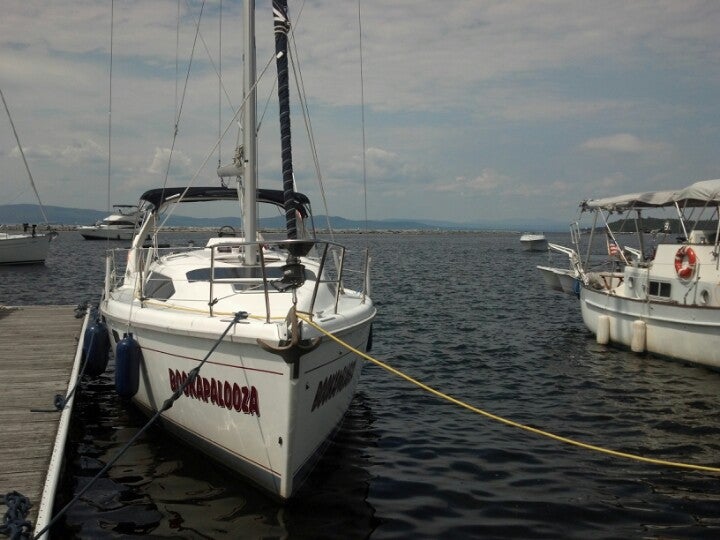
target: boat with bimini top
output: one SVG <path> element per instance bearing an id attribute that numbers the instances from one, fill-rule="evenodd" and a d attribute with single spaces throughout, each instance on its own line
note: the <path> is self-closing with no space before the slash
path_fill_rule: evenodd
<path id="1" fill-rule="evenodd" d="M 354 254 L 338 243 L 319 239 L 315 234 L 310 201 L 294 187 L 290 133 L 287 35 L 290 27 L 285 1 L 273 1 L 281 126 L 282 189 L 257 189 L 254 40 L 254 1 L 245 2 L 246 54 L 242 146 L 238 147 L 232 164 L 218 168 L 218 175 L 235 185 L 168 187 L 149 190 L 139 198 L 143 219 L 129 250 L 116 249 L 109 251 L 105 289 L 100 308 L 116 351 L 116 384 L 118 392 L 151 414 L 163 409 L 172 395 L 178 400 L 161 415 L 163 427 L 280 499 L 288 499 L 296 493 L 340 425 L 354 395 L 361 371 L 360 357 L 326 337 L 323 332 L 334 334 L 361 352 L 370 349 L 371 327 L 376 311 L 369 295 L 368 254 Z M 157 236 L 162 227 L 162 215 L 183 204 L 216 203 L 229 200 L 242 207 L 243 235 L 210 238 L 204 247 L 161 248 Z M 283 239 L 267 240 L 257 232 L 257 203 L 276 208 L 285 216 L 286 230 Z M 354 256 L 359 265 L 354 272 L 349 264 Z M 149 234 L 151 241 L 147 247 L 142 244 Z"/>
<path id="2" fill-rule="evenodd" d="M 578 222 L 573 225 L 574 253 L 584 253 L 577 268 L 577 291 L 584 323 L 596 336 L 597 342 L 620 344 L 638 352 L 647 352 L 720 369 L 720 233 L 720 179 L 697 182 L 678 190 L 640 193 L 583 201 L 580 208 L 581 215 L 593 216 L 593 221 L 589 236 L 580 236 Z M 664 210 L 673 213 L 681 234 L 672 233 L 668 220 L 663 228 L 657 228 L 650 234 L 644 232 L 643 213 L 658 214 Z M 619 236 L 617 221 L 611 224 L 607 219 L 613 214 L 623 214 L 625 223 L 635 223 L 633 236 Z"/>

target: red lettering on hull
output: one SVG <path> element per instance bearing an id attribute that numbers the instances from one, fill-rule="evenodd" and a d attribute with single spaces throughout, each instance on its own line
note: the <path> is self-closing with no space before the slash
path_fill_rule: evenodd
<path id="1" fill-rule="evenodd" d="M 237 383 L 231 383 L 227 381 L 217 381 L 213 378 L 209 379 L 199 376 L 195 380 L 184 389 L 184 395 L 190 398 L 212 404 L 218 407 L 247 414 L 260 416 L 258 390 L 253 386 L 241 386 Z M 187 373 L 169 369 L 169 380 L 171 389 L 174 393 L 188 378 Z"/>

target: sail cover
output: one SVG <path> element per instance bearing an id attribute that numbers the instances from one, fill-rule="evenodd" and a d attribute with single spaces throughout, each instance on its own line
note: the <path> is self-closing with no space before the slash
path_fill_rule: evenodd
<path id="1" fill-rule="evenodd" d="M 296 209 L 293 203 L 294 186 L 291 141 L 290 110 L 287 41 L 287 35 L 290 29 L 290 24 L 287 14 L 287 0 L 273 0 L 273 8 L 277 73 L 278 77 L 278 92 L 281 144 L 281 152 L 284 201 L 287 237 L 291 239 L 297 238 Z"/>

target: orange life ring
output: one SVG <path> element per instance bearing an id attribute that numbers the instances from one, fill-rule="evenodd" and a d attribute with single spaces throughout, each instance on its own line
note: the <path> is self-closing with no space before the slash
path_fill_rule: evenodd
<path id="1" fill-rule="evenodd" d="M 690 279 L 693 275 L 695 271 L 697 263 L 697 257 L 693 249 L 688 246 L 683 246 L 676 252 L 674 265 L 677 275 L 682 279 Z M 684 263 L 687 259 L 687 264 Z"/>

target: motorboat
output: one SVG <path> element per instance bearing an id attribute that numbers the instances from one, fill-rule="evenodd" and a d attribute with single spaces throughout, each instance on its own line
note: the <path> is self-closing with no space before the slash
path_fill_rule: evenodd
<path id="1" fill-rule="evenodd" d="M 646 352 L 720 369 L 720 224 L 717 217 L 720 206 L 720 179 L 697 182 L 677 190 L 640 193 L 583 201 L 580 207 L 580 216 L 592 216 L 591 234 L 582 237 L 587 244 L 581 245 L 579 234 L 574 234 L 576 253 L 583 253 L 578 270 L 579 298 L 583 321 L 599 342 L 626 346 L 637 352 Z M 648 215 L 671 211 L 682 233 L 681 240 L 667 227 L 650 235 L 643 233 L 642 221 L 644 213 Z M 636 235 L 619 235 L 621 224 L 635 222 Z M 624 218 L 610 223 L 610 214 L 621 214 Z"/>
<path id="2" fill-rule="evenodd" d="M 568 258 L 568 265 L 563 267 L 541 265 L 537 265 L 536 268 L 541 271 L 546 286 L 552 290 L 563 292 L 569 294 L 578 294 L 578 279 L 580 279 L 581 274 L 579 266 L 579 258 L 575 250 L 553 243 L 548 243 L 548 249 L 565 254 Z"/>
<path id="3" fill-rule="evenodd" d="M 520 243 L 524 251 L 548 251 L 548 243 L 544 233 L 523 233 L 520 237 Z"/>
<path id="4" fill-rule="evenodd" d="M 359 351 L 370 350 L 372 323 L 377 312 L 369 295 L 369 257 L 363 251 L 351 251 L 335 241 L 318 239 L 314 229 L 309 198 L 295 190 L 290 133 L 287 35 L 290 28 L 285 1 L 273 1 L 281 127 L 282 189 L 257 189 L 256 140 L 257 136 L 254 43 L 254 0 L 245 1 L 245 65 L 242 145 L 236 149 L 234 161 L 217 169 L 222 182 L 216 186 L 162 187 L 146 191 L 139 199 L 143 219 L 128 249 L 113 249 L 108 252 L 105 286 L 100 309 L 116 354 L 116 385 L 118 393 L 152 416 L 162 411 L 161 424 L 171 433 L 279 499 L 287 500 L 296 494 L 342 422 L 358 384 L 362 363 L 358 355 L 327 337 L 330 333 Z M 236 236 L 213 236 L 202 246 L 161 248 L 157 238 L 168 216 L 181 204 L 219 203 L 226 201 L 241 209 L 243 231 Z M 275 208 L 285 215 L 286 231 L 279 239 L 265 239 L 257 230 L 257 205 Z M 169 399 L 177 399 L 170 409 L 163 408 Z"/>
<path id="5" fill-rule="evenodd" d="M 122 240 L 127 241 L 132 240 L 136 229 L 142 218 L 137 205 L 113 205 L 116 211 L 103 219 L 90 226 L 79 226 L 78 230 L 85 240 Z"/>

